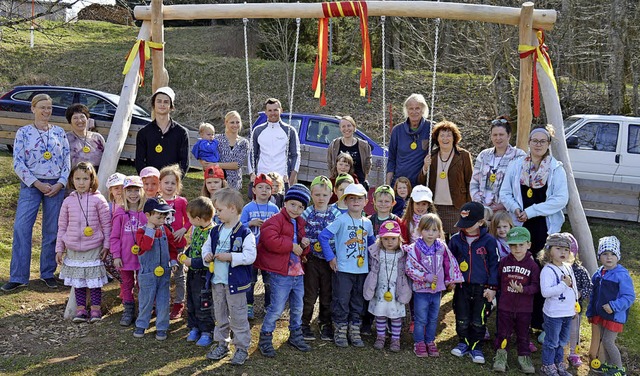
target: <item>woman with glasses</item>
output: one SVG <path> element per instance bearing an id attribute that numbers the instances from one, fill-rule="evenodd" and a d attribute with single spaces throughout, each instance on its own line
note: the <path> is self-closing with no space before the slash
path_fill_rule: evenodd
<path id="1" fill-rule="evenodd" d="M 484 150 L 480 152 L 476 159 L 470 184 L 471 200 L 481 203 L 485 206 L 491 208 L 494 212 L 506 209 L 499 201 L 499 193 L 507 167 L 512 160 L 527 155 L 524 151 L 514 147 L 509 144 L 512 131 L 512 125 L 507 116 L 502 116 L 492 121 L 490 127 L 490 136 L 493 147 Z"/>
<path id="2" fill-rule="evenodd" d="M 523 158 L 516 159 L 509 164 L 499 193 L 500 201 L 511 214 L 515 225 L 527 228 L 531 235 L 531 246 L 530 250 L 536 260 L 539 252 L 543 249 L 548 234 L 560 232 L 564 219 L 564 215 L 562 211 L 568 203 L 568 190 L 566 174 L 561 162 L 555 159 L 550 153 L 550 143 L 555 132 L 551 125 L 539 125 L 532 128 L 529 137 L 529 153 Z M 537 329 L 542 329 L 542 310 L 543 300 L 541 295 L 537 294 L 534 298 L 534 310 L 532 318 L 532 328 Z"/>

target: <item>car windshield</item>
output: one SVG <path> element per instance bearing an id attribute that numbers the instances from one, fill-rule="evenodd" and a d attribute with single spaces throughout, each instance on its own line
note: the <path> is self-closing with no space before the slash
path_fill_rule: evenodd
<path id="1" fill-rule="evenodd" d="M 145 110 L 139 106 L 134 104 L 133 109 L 133 114 L 138 116 L 145 117 L 150 117 L 150 114 Z M 113 102 L 117 106 L 119 102 L 120 97 L 117 95 L 101 92 L 102 96 L 103 95 Z"/>
<path id="2" fill-rule="evenodd" d="M 571 116 L 564 120 L 564 125 L 563 125 L 565 133 L 575 125 L 578 121 L 582 120 L 582 118 L 578 116 Z"/>

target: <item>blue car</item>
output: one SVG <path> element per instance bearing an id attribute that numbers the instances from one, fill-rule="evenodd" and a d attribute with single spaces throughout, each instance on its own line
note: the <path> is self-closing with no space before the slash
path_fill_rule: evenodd
<path id="1" fill-rule="evenodd" d="M 280 116 L 284 122 L 290 124 L 297 130 L 300 144 L 301 154 L 300 170 L 298 174 L 298 179 L 309 183 L 318 175 L 329 175 L 329 168 L 327 164 L 327 149 L 332 140 L 342 136 L 339 127 L 339 121 L 335 116 L 295 113 L 291 114 L 291 120 L 289 113 L 284 113 Z M 386 160 L 387 151 L 363 132 L 356 130 L 356 137 L 370 144 L 372 151 L 372 168 L 368 178 L 370 186 L 376 186 L 384 184 L 384 167 Z M 267 121 L 265 112 L 260 112 L 258 117 L 253 124 L 252 128 Z"/>

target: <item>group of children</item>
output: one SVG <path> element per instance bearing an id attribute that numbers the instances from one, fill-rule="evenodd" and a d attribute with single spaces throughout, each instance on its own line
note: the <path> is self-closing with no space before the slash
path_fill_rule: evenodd
<path id="1" fill-rule="evenodd" d="M 419 357 L 438 357 L 437 328 L 442 293 L 453 289 L 453 306 L 459 343 L 450 352 L 459 357 L 469 355 L 474 363 L 485 363 L 482 345 L 487 336 L 486 320 L 494 304 L 497 308 L 494 371 L 506 371 L 511 334 L 515 331 L 519 366 L 526 373 L 535 373 L 530 354 L 537 349 L 529 340 L 533 295 L 540 291 L 545 298 L 541 373 L 548 375 L 568 375 L 563 349 L 571 341 L 569 361 L 576 367 L 581 363 L 576 351 L 583 299 L 590 298 L 586 314 L 593 327 L 591 350 L 592 368 L 623 376 L 624 371 L 614 339 L 622 329 L 635 296 L 629 273 L 619 264 L 621 243 L 614 237 L 601 238 L 597 254 L 603 266 L 590 278 L 576 260 L 578 244 L 570 234 L 551 234 L 539 256 L 542 270 L 530 255 L 531 237 L 524 227 L 514 227 L 509 216 L 499 212 L 486 219 L 484 206 L 473 201 L 461 207 L 457 233 L 445 235 L 428 187 L 411 187 L 408 179 L 398 179 L 394 188 L 380 185 L 373 195 L 375 213 L 367 217 L 364 212 L 369 192 L 348 173 L 339 173 L 334 180 L 318 175 L 308 187 L 295 183 L 283 194 L 284 183 L 276 175 L 258 174 L 253 183 L 253 200 L 245 206 L 241 193 L 226 187 L 224 173 L 216 164 L 205 168 L 202 196 L 188 202 L 180 196 L 182 175 L 178 166 L 142 169 L 140 176 L 111 176 L 108 182 L 109 202 L 98 192 L 96 172 L 89 163 L 80 163 L 72 170 L 70 187 L 74 190 L 64 202 L 60 218 L 57 257 L 65 283 L 74 287 L 77 304 L 75 322 L 100 320 L 100 290 L 107 280 L 102 259 L 110 252 L 121 277 L 121 295 L 124 307 L 120 325 L 127 326 L 135 322 L 134 337 L 143 337 L 155 312 L 157 340 L 166 339 L 170 319 L 180 317 L 186 300 L 189 333 L 186 340 L 205 347 L 214 343 L 206 358 L 217 360 L 227 357 L 232 340 L 236 349 L 231 364 L 244 364 L 251 341 L 249 320 L 254 318 L 253 289 L 260 269 L 265 287 L 265 313 L 257 347 L 264 356 L 274 358 L 273 331 L 288 302 L 290 313 L 288 344 L 303 352 L 312 350 L 307 341 L 317 339 L 311 325 L 315 303 L 319 299 L 318 329 L 322 340 L 333 341 L 337 347 L 365 346 L 360 334 L 368 316 L 375 325 L 375 349 L 383 349 L 390 331 L 389 350 L 398 353 L 403 320 L 410 312 L 414 354 Z M 170 306 L 171 275 L 175 282 L 175 302 Z M 136 314 L 134 292 L 138 286 L 138 309 Z M 90 295 L 90 308 L 87 314 L 87 287 Z"/>

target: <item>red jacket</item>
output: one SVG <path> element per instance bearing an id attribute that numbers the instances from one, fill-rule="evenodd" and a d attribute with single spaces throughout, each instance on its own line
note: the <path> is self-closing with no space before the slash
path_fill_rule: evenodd
<path id="1" fill-rule="evenodd" d="M 257 255 L 254 266 L 259 269 L 287 276 L 290 256 L 293 248 L 293 225 L 290 217 L 283 207 L 279 213 L 269 218 L 262 224 L 260 237 L 257 249 Z M 299 244 L 303 237 L 305 237 L 305 222 L 300 215 L 295 220 L 297 224 L 297 239 Z M 307 247 L 303 249 L 301 260 L 304 260 L 305 256 L 311 250 Z"/>
<path id="2" fill-rule="evenodd" d="M 162 231 L 158 228 L 156 229 L 154 238 L 145 235 L 145 227 L 137 228 L 136 235 L 136 242 L 140 247 L 138 255 L 142 255 L 151 249 L 155 240 L 162 237 Z M 164 228 L 167 239 L 169 250 L 169 256 L 170 260 L 177 260 L 177 251 L 176 242 L 171 231 L 171 229 L 168 225 L 164 225 Z"/>

